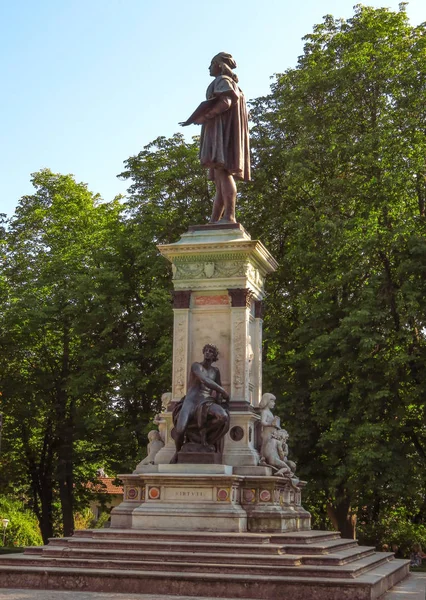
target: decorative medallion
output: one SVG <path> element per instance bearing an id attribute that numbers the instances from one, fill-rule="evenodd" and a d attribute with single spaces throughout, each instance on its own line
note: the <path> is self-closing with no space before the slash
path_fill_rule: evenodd
<path id="1" fill-rule="evenodd" d="M 160 499 L 160 489 L 157 487 L 149 487 L 148 490 L 148 495 L 149 499 L 155 500 Z"/>
<path id="2" fill-rule="evenodd" d="M 225 501 L 229 500 L 230 494 L 230 488 L 219 488 L 217 492 L 217 500 L 220 501 Z"/>
<path id="3" fill-rule="evenodd" d="M 250 503 L 251 503 L 255 502 L 256 498 L 256 490 L 254 489 L 247 489 L 247 488 L 243 490 L 243 502 Z"/>
<path id="4" fill-rule="evenodd" d="M 138 488 L 131 487 L 127 489 L 127 494 L 126 496 L 128 500 L 134 500 L 138 498 L 138 492 L 139 492 Z"/>
<path id="5" fill-rule="evenodd" d="M 271 494 L 269 490 L 262 490 L 259 495 L 260 500 L 263 502 L 269 502 L 271 499 Z"/>
<path id="6" fill-rule="evenodd" d="M 238 442 L 236 441 L 241 441 L 244 437 L 244 431 L 242 427 L 238 426 L 233 426 L 235 427 L 232 427 L 229 433 L 230 436 L 233 441 Z"/>

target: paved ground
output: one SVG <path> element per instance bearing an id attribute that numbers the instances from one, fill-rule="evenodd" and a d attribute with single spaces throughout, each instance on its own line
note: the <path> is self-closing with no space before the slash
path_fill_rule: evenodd
<path id="1" fill-rule="evenodd" d="M 148 594 L 103 594 L 96 592 L 60 592 L 49 590 L 9 590 L 4 588 L 0 590 L 0 600 L 194 600 L 194 596 L 163 596 Z M 395 587 L 384 596 L 382 600 L 425 600 L 426 578 L 426 573 L 412 573 L 409 577 Z M 197 600 L 216 600 L 213 598 L 208 598 L 197 598 Z M 222 598 L 222 600 L 234 600 L 231 598 Z"/>
<path id="2" fill-rule="evenodd" d="M 408 578 L 396 586 L 384 596 L 383 600 L 425 600 L 426 578 L 426 572 L 416 572 L 411 574 Z"/>
<path id="3" fill-rule="evenodd" d="M 59 591 L 33 590 L 24 590 L 0 589 L 0 600 L 195 600 L 193 596 L 174 596 L 135 594 L 107 593 L 85 592 Z M 217 600 L 217 599 L 197 597 L 197 600 Z M 223 600 L 234 600 L 232 599 L 220 599 Z"/>
<path id="4" fill-rule="evenodd" d="M 105 593 L 38 590 L 0 589 L 0 600 L 194 600 L 194 597 L 182 596 L 169 596 L 160 595 Z M 413 573 L 403 582 L 394 587 L 391 591 L 386 594 L 381 600 L 425 600 L 426 577 L 426 573 L 421 572 L 417 573 Z M 215 600 L 215 599 L 204 597 L 196 600 Z M 232 599 L 221 599 L 224 600 L 234 600 Z"/>

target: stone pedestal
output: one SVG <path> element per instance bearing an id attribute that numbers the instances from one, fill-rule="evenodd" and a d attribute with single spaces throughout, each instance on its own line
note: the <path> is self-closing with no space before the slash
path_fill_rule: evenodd
<path id="1" fill-rule="evenodd" d="M 207 225 L 190 227 L 177 243 L 159 246 L 160 252 L 172 263 L 174 292 L 174 332 L 172 389 L 173 401 L 178 401 L 185 395 L 189 370 L 192 363 L 202 359 L 202 348 L 207 343 L 215 344 L 219 350 L 218 366 L 221 373 L 222 384 L 231 396 L 230 410 L 231 418 L 230 430 L 225 437 L 223 463 L 235 466 L 257 466 L 260 459 L 254 443 L 255 426 L 259 418 L 254 408 L 258 406 L 262 393 L 262 325 L 261 306 L 264 295 L 264 283 L 266 275 L 273 272 L 278 265 L 260 241 L 252 239 L 240 224 Z M 168 443 L 159 455 L 159 461 L 169 457 Z"/>
<path id="2" fill-rule="evenodd" d="M 260 466 L 258 431 L 260 419 L 257 409 L 262 395 L 262 307 L 265 276 L 275 270 L 277 264 L 260 241 L 252 240 L 242 226 L 234 225 L 191 227 L 177 243 L 159 246 L 160 252 L 172 263 L 174 292 L 173 298 L 174 318 L 172 402 L 160 417 L 164 446 L 155 457 L 155 465 L 138 465 L 133 475 L 121 475 L 124 485 L 124 502 L 112 511 L 111 528 L 150 530 L 231 532 L 229 533 L 305 531 L 310 529 L 310 514 L 301 507 L 301 491 L 305 483 L 273 476 L 271 467 Z M 221 384 L 230 393 L 230 428 L 225 437 L 221 464 L 214 464 L 213 456 L 195 459 L 184 450 L 195 444 L 185 443 L 179 453 L 177 464 L 169 464 L 176 447 L 171 436 L 173 407 L 186 393 L 189 370 L 193 362 L 202 360 L 202 348 L 209 343 L 218 347 Z"/>
<path id="3" fill-rule="evenodd" d="M 124 485 L 124 502 L 111 511 L 111 528 L 152 530 L 153 528 L 170 531 L 267 532 L 300 531 L 310 529 L 310 514 L 301 507 L 301 493 L 304 483 L 296 480 L 292 482 L 263 474 L 254 475 L 236 475 L 230 465 L 207 465 L 175 464 L 171 465 L 150 465 L 139 468 L 145 472 L 131 475 L 120 475 Z"/>

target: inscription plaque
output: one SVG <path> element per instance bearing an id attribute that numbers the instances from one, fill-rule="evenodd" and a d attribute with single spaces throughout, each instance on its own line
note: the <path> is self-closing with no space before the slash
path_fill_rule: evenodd
<path id="1" fill-rule="evenodd" d="M 165 501 L 186 502 L 198 502 L 213 501 L 213 488 L 199 489 L 179 487 L 166 487 L 164 491 L 165 493 Z"/>

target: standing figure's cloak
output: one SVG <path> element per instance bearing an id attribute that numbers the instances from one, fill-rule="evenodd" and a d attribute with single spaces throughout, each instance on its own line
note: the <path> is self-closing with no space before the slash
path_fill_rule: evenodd
<path id="1" fill-rule="evenodd" d="M 232 174 L 235 179 L 250 180 L 250 159 L 248 121 L 246 102 L 242 91 L 231 77 L 224 75 L 220 75 L 214 79 L 207 89 L 206 95 L 208 101 L 226 94 L 231 100 L 231 107 L 208 120 L 202 127 L 200 149 L 200 161 L 203 166 L 210 169 L 210 179 L 214 179 L 212 168 L 224 168 Z"/>

